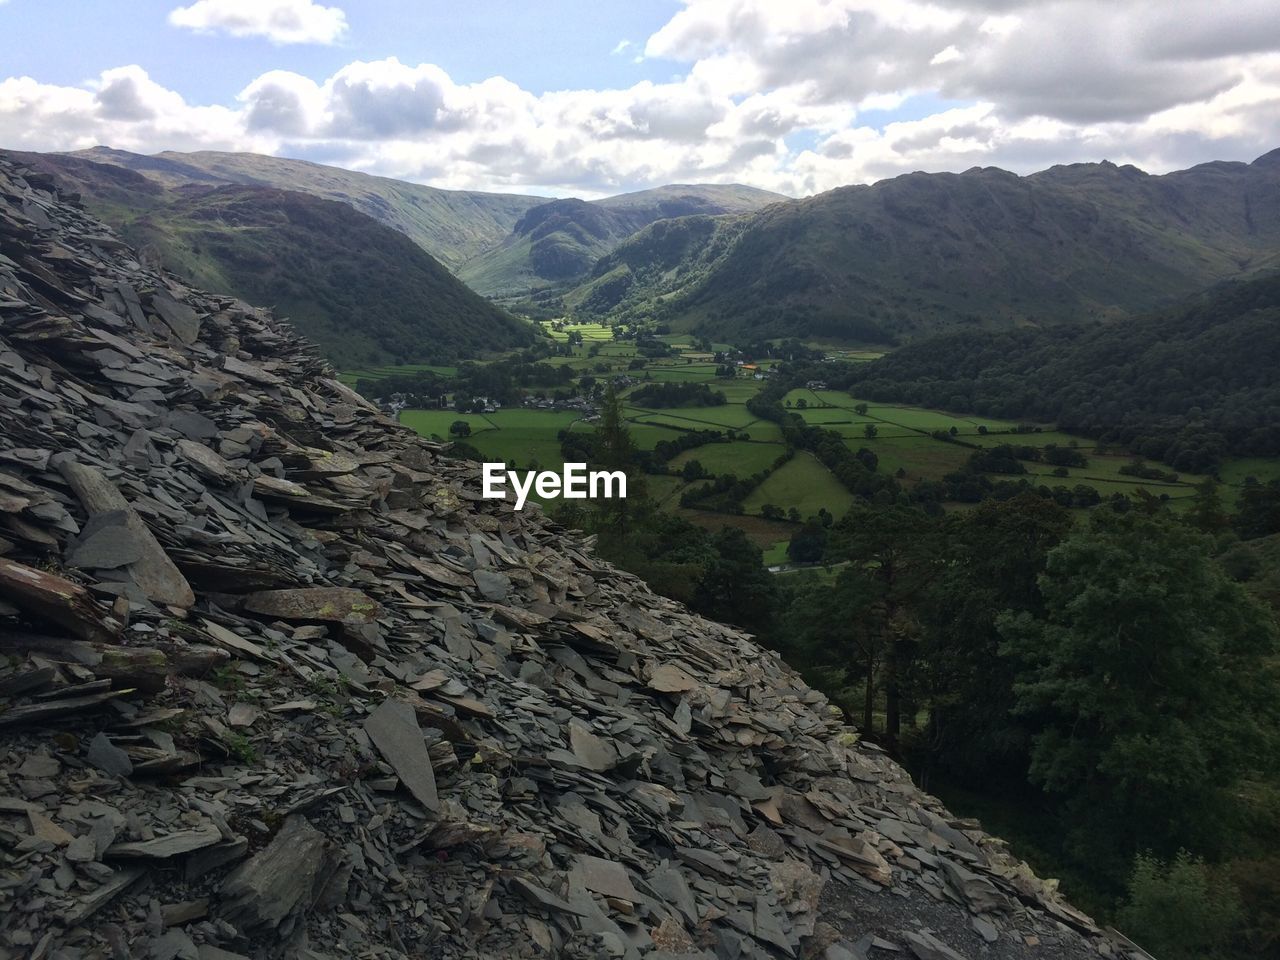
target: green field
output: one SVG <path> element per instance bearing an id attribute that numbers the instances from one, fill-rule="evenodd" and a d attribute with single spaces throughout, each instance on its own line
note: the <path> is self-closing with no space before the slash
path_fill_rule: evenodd
<path id="1" fill-rule="evenodd" d="M 803 518 L 816 514 L 820 508 L 825 508 L 835 516 L 843 516 L 852 504 L 854 498 L 835 478 L 829 471 L 810 454 L 802 451 L 769 477 L 746 498 L 743 505 L 747 513 L 758 514 L 763 505 L 772 504 L 786 510 L 796 506 Z"/>
<path id="2" fill-rule="evenodd" d="M 571 323 L 563 324 L 561 329 L 555 329 L 554 321 L 544 321 L 542 325 L 547 334 L 554 340 L 565 343 L 569 338 L 570 331 L 580 333 L 585 343 L 609 341 L 613 341 L 613 328 L 607 325 L 590 323 Z"/>
<path id="3" fill-rule="evenodd" d="M 394 365 L 363 368 L 348 371 L 344 371 L 339 374 L 339 380 L 349 386 L 355 386 L 360 379 L 375 380 L 382 380 L 392 376 L 403 375 L 410 375 L 427 371 L 433 372 L 445 376 L 454 376 L 457 372 L 457 366 L 422 364 L 413 364 L 409 365 Z"/>
<path id="4" fill-rule="evenodd" d="M 691 460 L 698 461 L 712 475 L 733 474 L 742 479 L 769 468 L 783 452 L 781 444 L 735 441 L 730 443 L 708 444 L 683 452 L 670 462 L 671 469 L 678 470 Z"/>
<path id="5" fill-rule="evenodd" d="M 789 545 L 789 540 L 780 540 L 771 545 L 763 551 L 763 563 L 767 566 L 774 566 L 786 564 L 788 561 L 787 549 Z"/>
<path id="6" fill-rule="evenodd" d="M 1021 479 L 1052 488 L 1090 485 L 1104 498 L 1118 492 L 1133 496 L 1138 489 L 1173 500 L 1175 509 L 1184 508 L 1201 477 L 1183 474 L 1175 484 L 1121 475 L 1130 456 L 1094 453 L 1095 442 L 1058 431 L 1053 424 L 1037 424 L 1038 431 L 1015 432 L 1020 423 L 901 404 L 867 403 L 865 414 L 854 411 L 860 400 L 838 390 L 790 390 L 783 402 L 808 424 L 838 433 L 851 451 L 866 447 L 877 455 L 880 473 L 897 474 L 907 488 L 963 470 L 975 448 L 1004 444 L 1077 446 L 1089 461 L 1086 467 L 1068 468 L 1066 477 L 1055 476 L 1053 466 L 1026 460 L 1027 474 L 1006 477 L 990 474 L 990 480 Z M 585 340 L 569 356 L 548 358 L 545 362 L 568 366 L 577 377 L 594 376 L 598 382 L 622 372 L 642 381 L 703 382 L 729 400 L 723 406 L 650 409 L 626 402 L 639 385 L 623 390 L 623 413 L 637 448 L 651 451 L 660 440 L 676 440 L 694 430 L 735 431 L 751 439 L 702 446 L 682 452 L 667 465 L 672 474 L 694 459 L 713 477 L 732 474 L 742 478 L 769 471 L 785 450 L 780 425 L 756 418 L 745 405 L 765 384 L 750 377 L 717 378 L 711 355 L 695 349 L 689 334 L 672 334 L 659 338 L 681 350 L 680 356 L 648 359 L 641 370 L 628 369 L 638 354 L 633 341 L 613 341 L 613 328 L 600 324 L 572 324 L 550 332 L 562 344 L 575 329 Z M 743 516 L 679 507 L 680 495 L 691 486 L 676 475 L 649 475 L 644 482 L 657 504 L 713 531 L 725 525 L 741 528 L 767 555 L 769 563 L 782 562 L 794 525 L 759 517 L 759 507 L 770 503 L 786 511 L 794 507 L 806 518 L 824 507 L 838 518 L 854 499 L 810 453 L 801 452 L 771 475 L 745 499 Z M 490 414 L 457 414 L 450 410 L 405 410 L 400 420 L 424 435 L 449 439 L 449 425 L 460 419 L 471 425 L 472 435 L 464 439 L 484 456 L 522 468 L 558 469 L 562 462 L 558 431 L 595 429 L 574 413 L 510 408 Z M 1250 475 L 1263 482 L 1280 476 L 1280 460 L 1255 459 L 1228 461 L 1221 473 L 1224 483 L 1236 491 Z M 457 371 L 451 366 L 374 367 L 343 372 L 344 383 L 430 370 L 447 376 Z M 968 510 L 973 505 L 946 503 L 945 510 Z M 934 436 L 955 430 L 954 441 Z M 868 424 L 876 428 L 875 438 L 864 436 Z"/>
<path id="7" fill-rule="evenodd" d="M 461 439 L 475 447 L 482 454 L 518 467 L 528 467 L 535 462 L 542 468 L 558 468 L 563 462 L 557 433 L 578 419 L 578 413 L 511 409 L 488 414 L 460 414 L 447 410 L 406 410 L 401 413 L 400 421 L 422 435 L 450 439 L 449 428 L 454 421 L 463 420 L 471 426 L 472 435 Z"/>

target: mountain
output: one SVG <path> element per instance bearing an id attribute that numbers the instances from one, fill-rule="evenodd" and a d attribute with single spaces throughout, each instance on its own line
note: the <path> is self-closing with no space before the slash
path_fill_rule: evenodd
<path id="1" fill-rule="evenodd" d="M 348 367 L 379 363 L 442 362 L 530 343 L 534 334 L 529 325 L 477 296 L 409 238 L 348 205 L 302 193 L 260 186 L 168 185 L 136 172 L 78 157 L 49 154 L 11 155 L 53 176 L 82 195 L 86 204 L 155 260 L 205 286 L 228 290 L 249 301 L 270 302 L 333 359 Z"/>
<path id="2" fill-rule="evenodd" d="M 651 318 L 730 340 L 785 336 L 892 342 L 950 328 L 996 328 L 1048 324 L 1085 317 L 1116 318 L 1174 301 L 1221 279 L 1274 265 L 1280 249 L 1280 151 L 1248 163 L 1211 163 L 1159 177 L 1105 162 L 1058 167 L 1025 177 L 988 167 L 957 174 L 910 174 L 868 186 L 844 187 L 797 202 L 774 204 L 739 223 L 682 227 L 662 222 L 639 232 L 597 263 L 590 278 L 564 298 L 581 315 Z M 694 234 L 717 239 L 714 252 L 689 241 Z"/>
<path id="3" fill-rule="evenodd" d="M 305 161 L 254 154 L 206 151 L 189 153 L 167 152 L 154 155 L 142 155 L 100 146 L 72 154 L 77 157 L 124 167 L 169 187 L 192 185 L 245 185 L 275 187 L 345 203 L 404 234 L 453 271 L 468 260 L 502 243 L 521 216 L 533 207 L 545 202 L 545 198 L 508 194 L 445 190 Z"/>
<path id="4" fill-rule="evenodd" d="M 297 957 L 703 957 L 892 956 L 1142 960 L 1147 955 L 1096 926 L 971 821 L 956 819 L 778 658 L 741 632 L 696 616 L 593 555 L 591 539 L 481 493 L 481 471 L 387 418 L 339 382 L 309 344 L 267 312 L 150 269 L 115 234 L 59 194 L 52 180 L 0 160 L 0 732 L 0 819 L 0 953 L 6 956 Z"/>
<path id="5" fill-rule="evenodd" d="M 920 340 L 853 370 L 856 395 L 883 402 L 908 402 L 995 417 L 1053 422 L 1068 431 L 1098 438 L 1190 472 L 1214 472 L 1225 456 L 1280 457 L 1280 271 L 1242 281 L 1225 282 L 1177 307 L 1112 323 L 1067 324 L 1041 329 L 950 333 Z"/>
<path id="6" fill-rule="evenodd" d="M 458 275 L 475 289 L 492 297 L 517 297 L 541 289 L 560 286 L 589 276 L 596 262 L 626 239 L 653 222 L 686 216 L 749 213 L 788 198 L 744 185 L 703 185 L 671 185 L 589 202 L 578 199 L 554 200 L 530 209 L 521 217 L 502 244 L 464 264 Z"/>
<path id="7" fill-rule="evenodd" d="M 253 154 L 206 152 L 141 155 L 101 146 L 70 155 L 124 167 L 167 187 L 238 184 L 276 187 L 346 203 L 406 235 L 485 296 L 516 297 L 585 277 L 598 258 L 644 226 L 659 219 L 693 214 L 746 213 L 787 198 L 744 185 L 670 185 L 591 202 L 576 199 L 554 200 L 530 196 L 444 190 L 304 161 Z"/>

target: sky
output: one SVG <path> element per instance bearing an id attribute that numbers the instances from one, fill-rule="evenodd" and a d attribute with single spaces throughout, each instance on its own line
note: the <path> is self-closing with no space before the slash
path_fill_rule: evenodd
<path id="1" fill-rule="evenodd" d="M 1280 6 L 1269 0 L 450 0 L 0 0 L 0 149 L 73 150 L 101 144 L 132 151 L 236 150 L 301 158 L 443 187 L 591 198 L 668 183 L 739 182 L 798 196 L 915 171 L 956 171 L 993 165 L 1024 174 L 1056 164 L 1107 159 L 1159 173 L 1211 160 L 1249 161 L 1280 145 Z"/>

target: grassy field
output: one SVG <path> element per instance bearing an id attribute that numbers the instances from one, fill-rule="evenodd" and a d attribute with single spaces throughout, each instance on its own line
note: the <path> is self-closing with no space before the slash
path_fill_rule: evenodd
<path id="1" fill-rule="evenodd" d="M 825 508 L 835 516 L 842 516 L 852 503 L 853 497 L 820 462 L 810 454 L 802 451 L 769 477 L 746 498 L 743 505 L 747 513 L 758 514 L 763 505 L 772 504 L 786 510 L 796 507 L 804 517 L 816 514 L 820 508 Z"/>
<path id="2" fill-rule="evenodd" d="M 454 376 L 457 372 L 457 366 L 421 364 L 397 365 L 370 367 L 340 372 L 339 380 L 349 386 L 355 386 L 360 379 L 379 380 L 398 375 L 409 375 L 426 371 L 434 372 L 443 376 Z"/>
<path id="3" fill-rule="evenodd" d="M 798 389 L 788 393 L 783 402 L 809 424 L 837 432 L 852 451 L 866 446 L 877 455 L 880 473 L 896 474 L 907 487 L 964 469 L 975 448 L 1002 444 L 1075 446 L 1089 459 L 1086 467 L 1068 468 L 1066 477 L 1055 476 L 1053 466 L 1026 460 L 1027 473 L 1018 477 L 1051 487 L 1087 485 L 1104 497 L 1120 492 L 1133 497 L 1138 489 L 1173 500 L 1175 510 L 1188 504 L 1201 477 L 1183 473 L 1176 482 L 1149 481 L 1119 473 L 1132 458 L 1113 454 L 1097 455 L 1094 442 L 1058 431 L 1053 424 L 1036 424 L 1031 432 L 1017 422 L 899 404 L 867 403 L 862 414 L 855 409 L 863 401 L 839 391 Z M 765 384 L 750 377 L 718 378 L 712 355 L 696 349 L 689 334 L 670 334 L 660 338 L 682 352 L 678 357 L 648 358 L 642 370 L 629 370 L 638 353 L 634 342 L 612 340 L 612 328 L 598 324 L 567 325 L 558 331 L 545 324 L 557 340 L 565 343 L 571 330 L 581 333 L 584 343 L 574 346 L 571 356 L 550 358 L 547 363 L 567 365 L 578 376 L 606 377 L 619 373 L 654 381 L 701 382 L 724 394 L 729 402 L 720 406 L 652 410 L 625 401 L 639 386 L 624 390 L 624 414 L 636 445 L 644 451 L 702 428 L 743 433 L 751 439 L 704 445 L 681 453 L 668 466 L 673 474 L 695 459 L 713 476 L 733 474 L 741 478 L 768 471 L 786 451 L 779 424 L 755 418 L 745 405 Z M 645 477 L 649 495 L 661 506 L 713 531 L 725 525 L 741 528 L 766 554 L 766 563 L 785 563 L 785 547 L 796 527 L 788 522 L 765 520 L 758 512 L 766 503 L 810 517 L 823 507 L 838 518 L 852 504 L 852 497 L 813 456 L 802 451 L 773 473 L 745 499 L 741 516 L 680 507 L 680 496 L 690 485 L 675 475 Z M 473 433 L 465 439 L 485 456 L 521 468 L 559 469 L 563 459 L 557 434 L 565 428 L 577 432 L 595 429 L 574 413 L 512 408 L 489 414 L 457 414 L 450 410 L 406 410 L 401 420 L 422 434 L 447 439 L 450 425 L 459 419 L 468 423 Z M 1263 482 L 1280 476 L 1280 460 L 1248 459 L 1226 463 L 1221 474 L 1230 501 L 1249 475 Z M 453 367 L 420 365 L 405 367 L 374 367 L 343 372 L 346 383 L 429 370 L 448 376 Z M 871 359 L 871 355 L 851 350 L 844 359 Z M 945 510 L 968 510 L 973 505 L 947 503 Z M 875 437 L 865 437 L 867 425 L 875 426 Z"/>
<path id="4" fill-rule="evenodd" d="M 512 466 L 528 468 L 535 462 L 542 468 L 558 469 L 563 462 L 557 433 L 570 425 L 579 417 L 577 413 L 512 409 L 488 414 L 460 414 L 447 410 L 402 410 L 400 420 L 422 435 L 450 439 L 449 428 L 454 421 L 463 420 L 471 426 L 471 435 L 462 439 L 488 457 L 506 462 Z"/>
<path id="5" fill-rule="evenodd" d="M 684 452 L 671 461 L 670 468 L 678 470 L 691 460 L 697 460 L 712 475 L 732 474 L 744 478 L 769 468 L 783 452 L 782 446 L 778 443 L 735 441 L 730 443 L 707 444 Z"/>
<path id="6" fill-rule="evenodd" d="M 552 321 L 544 321 L 542 325 L 544 329 L 552 339 L 561 342 L 566 342 L 571 332 L 581 333 L 584 342 L 601 342 L 613 340 L 613 328 L 607 325 L 588 323 L 573 323 L 563 324 L 560 329 L 556 329 L 556 324 Z"/>

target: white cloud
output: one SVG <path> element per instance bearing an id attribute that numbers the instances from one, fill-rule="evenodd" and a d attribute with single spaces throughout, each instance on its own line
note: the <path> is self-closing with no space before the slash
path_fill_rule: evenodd
<path id="1" fill-rule="evenodd" d="M 68 149 L 104 142 L 127 149 L 240 149 L 302 156 L 449 187 L 538 191 L 588 196 L 668 182 L 740 181 L 799 195 L 917 170 L 957 170 L 991 164 L 1026 173 L 1054 163 L 1106 158 L 1160 172 L 1213 158 L 1250 159 L 1280 144 L 1280 24 L 1268 15 L 1273 0 L 1235 0 L 1233 17 L 1221 17 L 1216 0 L 1183 0 L 1175 10 L 1163 0 L 901 0 L 788 0 L 686 0 L 677 13 L 644 44 L 619 45 L 619 51 L 673 62 L 675 79 L 617 89 L 563 90 L 536 95 L 501 77 L 460 84 L 438 65 L 385 60 L 352 62 L 323 78 L 274 69 L 249 82 L 233 105 L 195 105 L 151 80 L 139 66 L 120 67 L 81 87 L 56 86 L 21 77 L 0 82 L 0 143 L 37 149 Z M 255 0 L 254 14 L 283 4 Z M 903 119 L 883 124 L 897 110 Z"/>
<path id="2" fill-rule="evenodd" d="M 189 6 L 176 8 L 168 15 L 171 25 L 201 32 L 221 32 L 237 37 L 263 36 L 275 44 L 331 44 L 337 42 L 347 29 L 345 14 L 340 8 L 323 6 L 308 0 L 197 0 Z"/>

